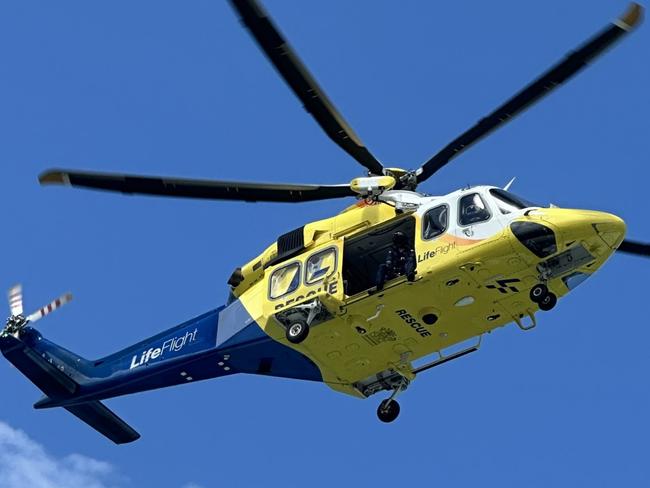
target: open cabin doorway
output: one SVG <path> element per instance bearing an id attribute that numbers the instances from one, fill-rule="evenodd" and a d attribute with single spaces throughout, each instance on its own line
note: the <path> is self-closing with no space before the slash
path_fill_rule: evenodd
<path id="1" fill-rule="evenodd" d="M 377 273 L 380 265 L 385 263 L 390 248 L 392 244 L 393 234 L 399 230 L 407 236 L 410 246 L 414 246 L 415 230 L 415 218 L 411 215 L 390 221 L 386 224 L 373 228 L 369 231 L 344 241 L 343 266 L 342 271 L 345 295 L 352 296 L 376 286 Z"/>

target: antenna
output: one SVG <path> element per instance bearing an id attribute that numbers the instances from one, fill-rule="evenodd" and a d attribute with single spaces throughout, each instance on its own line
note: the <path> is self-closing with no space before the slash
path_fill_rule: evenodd
<path id="1" fill-rule="evenodd" d="M 503 189 L 504 191 L 508 191 L 512 185 L 515 181 L 516 180 L 516 176 L 515 176 L 505 185 Z"/>

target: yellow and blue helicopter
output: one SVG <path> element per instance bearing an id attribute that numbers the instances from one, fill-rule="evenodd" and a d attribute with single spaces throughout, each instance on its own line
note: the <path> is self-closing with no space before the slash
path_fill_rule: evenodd
<path id="1" fill-rule="evenodd" d="M 420 373 L 478 350 L 483 334 L 513 322 L 524 331 L 536 327 L 536 313 L 553 309 L 558 300 L 599 269 L 616 250 L 650 257 L 649 244 L 625 240 L 626 224 L 616 216 L 603 212 L 540 206 L 515 195 L 508 189 L 489 186 L 468 187 L 440 197 L 418 192 L 417 187 L 469 147 L 562 84 L 641 22 L 642 8 L 633 3 L 627 12 L 475 125 L 455 139 L 416 170 L 384 167 L 363 145 L 292 50 L 256 0 L 230 0 L 246 27 L 305 107 L 331 139 L 367 169 L 367 174 L 342 185 L 267 184 L 195 180 L 61 170 L 48 170 L 39 177 L 41 184 L 57 184 L 134 194 L 245 201 L 298 202 L 351 197 L 357 201 L 333 217 L 309 223 L 284 234 L 251 261 L 235 270 L 228 281 L 230 292 L 227 304 L 99 360 L 87 360 L 45 339 L 31 324 L 72 299 L 66 294 L 31 315 L 23 315 L 22 287 L 14 286 L 9 293 L 11 315 L 0 335 L 0 349 L 5 357 L 46 394 L 34 408 L 63 407 L 117 444 L 138 440 L 139 434 L 100 402 L 108 398 L 239 373 L 321 381 L 337 391 L 364 398 L 385 390 L 391 394 L 378 406 L 378 418 L 386 423 L 396 419 L 400 409 L 396 399 Z M 402 269 L 377 280 L 394 248 L 397 234 L 412 260 L 411 270 Z"/>

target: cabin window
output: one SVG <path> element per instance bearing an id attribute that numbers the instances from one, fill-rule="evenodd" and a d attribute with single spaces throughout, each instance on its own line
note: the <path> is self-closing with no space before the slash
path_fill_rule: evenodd
<path id="1" fill-rule="evenodd" d="M 444 233 L 448 229 L 449 213 L 449 207 L 446 205 L 442 205 L 429 210 L 425 213 L 422 220 L 423 236 L 423 240 L 430 240 Z"/>
<path id="2" fill-rule="evenodd" d="M 306 262 L 305 279 L 305 283 L 309 285 L 317 282 L 332 274 L 336 271 L 337 261 L 336 248 L 330 248 L 323 251 L 318 252 L 312 255 Z"/>
<path id="3" fill-rule="evenodd" d="M 541 207 L 538 205 L 504 190 L 498 189 L 491 189 L 490 193 L 502 214 L 508 214 L 515 211 L 533 207 Z"/>
<path id="4" fill-rule="evenodd" d="M 478 193 L 474 193 L 461 197 L 459 205 L 459 212 L 460 210 L 459 221 L 460 225 L 464 226 L 486 221 L 490 219 L 491 216 L 486 204 L 482 197 Z"/>
<path id="5" fill-rule="evenodd" d="M 269 297 L 272 299 L 276 299 L 293 292 L 299 287 L 300 283 L 301 265 L 297 261 L 288 265 L 278 269 L 273 272 L 270 278 Z"/>

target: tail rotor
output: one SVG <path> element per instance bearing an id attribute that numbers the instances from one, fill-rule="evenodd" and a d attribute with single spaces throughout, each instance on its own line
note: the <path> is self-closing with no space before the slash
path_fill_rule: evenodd
<path id="1" fill-rule="evenodd" d="M 12 335 L 17 336 L 22 329 L 29 323 L 34 323 L 72 300 L 72 293 L 67 293 L 54 300 L 36 311 L 26 316 L 23 315 L 23 298 L 22 287 L 19 283 L 9 289 L 8 294 L 8 298 L 11 315 L 8 319 L 5 327 L 0 334 L 1 335 Z"/>
<path id="2" fill-rule="evenodd" d="M 23 314 L 22 284 L 17 284 L 9 289 L 8 294 L 8 298 L 11 314 L 13 316 L 18 316 Z"/>
<path id="3" fill-rule="evenodd" d="M 29 322 L 35 322 L 40 319 L 56 310 L 67 303 L 72 300 L 72 293 L 66 293 L 28 316 L 25 318 Z"/>

